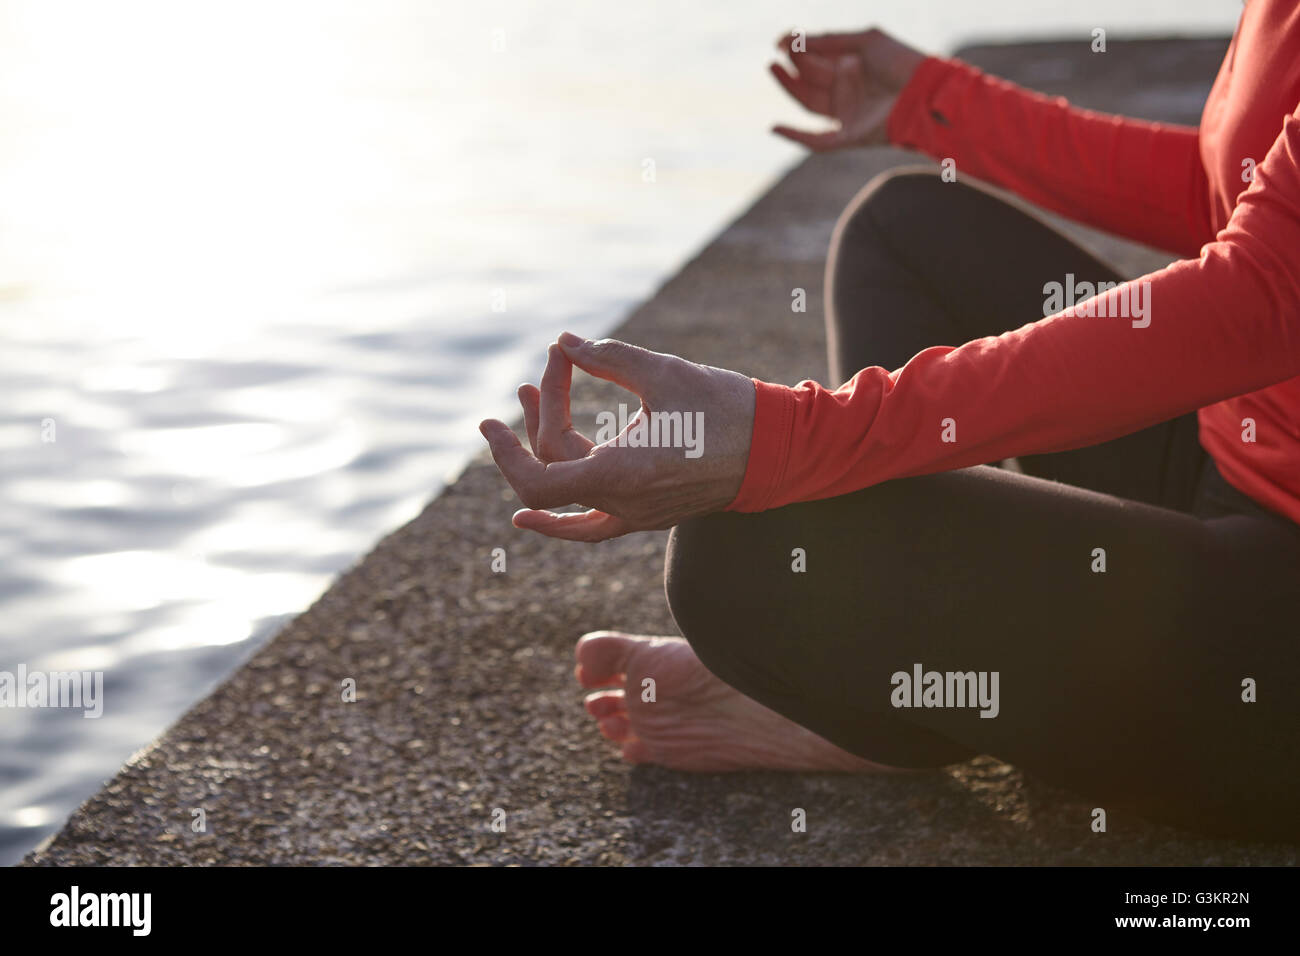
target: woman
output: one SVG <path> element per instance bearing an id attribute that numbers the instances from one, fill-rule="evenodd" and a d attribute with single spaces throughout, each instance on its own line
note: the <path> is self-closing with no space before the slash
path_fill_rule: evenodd
<path id="1" fill-rule="evenodd" d="M 987 752 L 1076 791 L 1107 810 L 1222 834 L 1295 839 L 1300 792 L 1300 208 L 1300 8 L 1284 0 L 1249 2 L 1196 130 L 1097 114 L 1000 82 L 958 61 L 926 57 L 878 31 L 810 38 L 775 75 L 802 105 L 839 121 L 834 132 L 777 131 L 816 150 L 890 142 L 956 161 L 957 183 L 934 172 L 895 172 L 869 183 L 838 223 L 829 260 L 827 299 L 833 390 L 810 381 L 783 387 L 616 342 L 562 337 L 551 349 L 540 388 L 520 387 L 532 455 L 500 421 L 482 424 L 498 465 L 526 505 L 515 526 L 584 542 L 675 524 L 666 561 L 667 597 L 685 640 L 600 632 L 578 642 L 578 679 L 596 692 L 586 706 L 628 759 L 687 769 L 773 768 L 863 770 L 937 767 Z M 567 393 L 573 364 L 641 395 L 645 411 L 704 412 L 704 454 L 590 441 L 570 426 Z M 1130 283 L 1037 217 L 969 183 L 967 176 L 994 182 L 1057 212 L 1186 257 Z M 1055 294 L 1084 281 L 1107 291 L 1080 305 Z M 558 516 L 546 509 L 578 501 L 591 510 Z M 644 676 L 657 681 L 656 701 L 641 700 Z M 1016 457 L 1019 471 L 988 465 Z"/>

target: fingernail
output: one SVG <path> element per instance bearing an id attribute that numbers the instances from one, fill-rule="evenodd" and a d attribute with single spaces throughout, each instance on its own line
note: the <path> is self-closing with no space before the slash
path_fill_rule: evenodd
<path id="1" fill-rule="evenodd" d="M 558 338 L 558 342 L 563 345 L 573 348 L 581 346 L 585 340 L 575 334 L 565 331 Z"/>

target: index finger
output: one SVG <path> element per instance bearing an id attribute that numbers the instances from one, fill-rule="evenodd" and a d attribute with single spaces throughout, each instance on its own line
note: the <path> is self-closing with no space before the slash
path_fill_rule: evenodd
<path id="1" fill-rule="evenodd" d="M 497 420 L 486 420 L 480 424 L 480 431 L 487 440 L 496 465 L 523 503 L 530 509 L 539 509 L 571 504 L 584 498 L 592 483 L 592 467 L 595 461 L 588 459 L 543 463 L 525 449 L 510 427 Z"/>

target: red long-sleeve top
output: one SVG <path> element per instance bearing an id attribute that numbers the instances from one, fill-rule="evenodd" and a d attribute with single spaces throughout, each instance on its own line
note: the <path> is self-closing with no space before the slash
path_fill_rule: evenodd
<path id="1" fill-rule="evenodd" d="M 960 61 L 930 57 L 918 66 L 887 122 L 890 141 L 956 160 L 957 170 L 1001 185 L 1071 218 L 1187 257 L 1133 282 L 1148 282 L 1146 319 L 1135 321 L 1119 307 L 1137 291 L 1118 288 L 1104 318 L 1069 308 L 1029 323 L 1001 335 L 922 351 L 899 369 L 865 368 L 837 390 L 807 380 L 792 387 L 756 381 L 757 398 L 751 450 L 743 485 L 728 510 L 756 511 L 848 493 L 886 480 L 1097 444 L 1198 409 L 1200 441 L 1229 483 L 1265 507 L 1300 523 L 1300 27 L 1300 6 L 1285 0 L 1249 2 L 1196 128 L 1135 120 L 1084 110 L 992 77 Z"/>

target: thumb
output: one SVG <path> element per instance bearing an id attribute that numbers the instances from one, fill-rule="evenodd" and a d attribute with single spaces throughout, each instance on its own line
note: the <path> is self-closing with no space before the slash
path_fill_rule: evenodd
<path id="1" fill-rule="evenodd" d="M 835 149 L 845 144 L 845 138 L 842 131 L 838 129 L 822 132 L 808 132 L 781 125 L 773 126 L 772 132 L 785 138 L 802 145 L 815 152 L 823 152 Z"/>
<path id="2" fill-rule="evenodd" d="M 648 401 L 653 401 L 652 392 L 656 391 L 658 382 L 665 369 L 669 356 L 612 339 L 593 341 L 565 332 L 558 337 L 558 345 L 574 365 L 593 376 L 612 382 Z"/>

